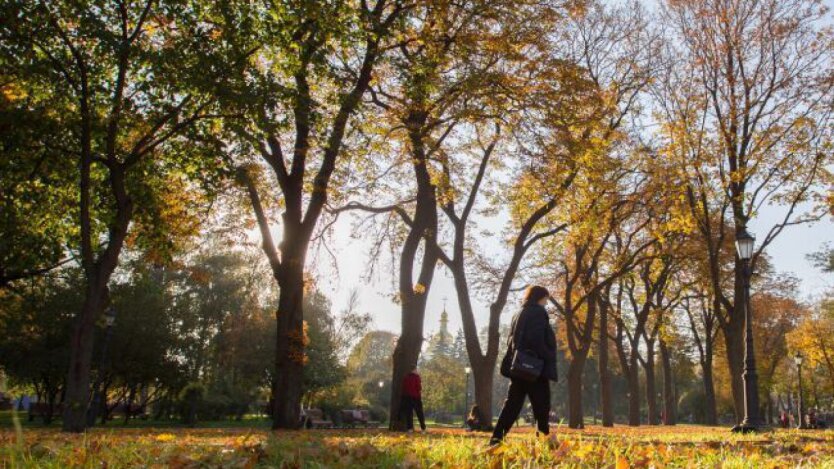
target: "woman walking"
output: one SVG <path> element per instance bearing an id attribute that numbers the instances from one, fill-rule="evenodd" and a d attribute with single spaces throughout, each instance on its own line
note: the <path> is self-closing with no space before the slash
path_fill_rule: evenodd
<path id="1" fill-rule="evenodd" d="M 521 311 L 513 317 L 506 355 L 501 364 L 501 374 L 512 380 L 489 445 L 496 445 L 503 441 L 523 407 L 525 398 L 529 397 L 539 433 L 549 434 L 550 392 L 549 382 L 557 380 L 556 361 L 556 345 L 555 336 L 549 321 L 547 312 L 544 306 L 549 298 L 549 292 L 542 286 L 531 286 L 526 290 Z"/>

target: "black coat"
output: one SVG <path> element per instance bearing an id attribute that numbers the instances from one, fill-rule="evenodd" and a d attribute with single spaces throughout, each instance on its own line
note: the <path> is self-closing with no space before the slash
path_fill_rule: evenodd
<path id="1" fill-rule="evenodd" d="M 550 324 L 547 312 L 543 306 L 537 304 L 524 307 L 512 320 L 510 338 L 509 336 L 507 351 L 502 361 L 501 368 L 501 374 L 508 377 L 515 349 L 527 350 L 531 351 L 544 361 L 544 366 L 542 376 L 547 379 L 553 381 L 557 381 L 556 352 L 556 342 L 554 332 Z M 518 328 L 518 324 L 523 325 L 523 331 Z M 517 344 L 518 340 L 522 342 Z"/>

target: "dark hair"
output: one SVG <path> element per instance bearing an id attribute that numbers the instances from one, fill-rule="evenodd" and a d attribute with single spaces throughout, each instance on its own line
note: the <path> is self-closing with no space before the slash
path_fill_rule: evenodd
<path id="1" fill-rule="evenodd" d="M 548 290 L 542 286 L 534 285 L 527 288 L 524 295 L 523 306 L 529 306 L 537 304 L 542 298 L 546 298 L 550 296 Z"/>

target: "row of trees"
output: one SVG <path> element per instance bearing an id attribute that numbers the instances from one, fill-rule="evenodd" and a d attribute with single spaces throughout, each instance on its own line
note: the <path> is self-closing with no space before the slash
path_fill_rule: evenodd
<path id="1" fill-rule="evenodd" d="M 779 206 L 784 214 L 762 237 L 752 263 L 763 271 L 764 251 L 786 227 L 820 219 L 830 203 L 832 60 L 831 33 L 818 24 L 827 13 L 819 0 L 667 1 L 652 15 L 636 2 L 610 7 L 594 1 L 416 0 L 232 3 L 175 0 L 51 2 L 18 0 L 2 2 L 1 49 L 3 134 L 0 284 L 5 289 L 67 263 L 80 265 L 83 296 L 71 321 L 64 429 L 83 431 L 90 390 L 95 324 L 112 298 L 118 265 L 132 247 L 143 251 L 156 263 L 170 262 L 203 231 L 210 209 L 223 202 L 228 220 L 259 227 L 264 253 L 278 289 L 272 397 L 275 428 L 298 425 L 305 355 L 306 286 L 311 278 L 308 250 L 328 234 L 340 214 L 364 210 L 376 236 L 374 259 L 391 247 L 403 327 L 393 350 L 390 413 L 398 416 L 401 378 L 418 363 L 423 341 L 426 302 L 438 262 L 452 273 L 482 422 L 491 423 L 494 371 L 499 352 L 501 318 L 513 290 L 532 281 L 552 286 L 568 356 L 569 425 L 582 427 L 582 386 L 587 357 L 597 354 L 604 424 L 612 424 L 609 350 L 613 344 L 635 403 L 638 362 L 652 376 L 655 352 L 668 376 L 676 312 L 697 304 L 692 316 L 701 362 L 712 363 L 716 338 L 722 338 L 738 416 L 742 406 L 743 280 L 732 242 L 764 206 Z M 492 218 L 506 223 L 493 246 L 470 230 Z M 490 303 L 485 337 L 478 335 L 475 297 Z M 658 415 L 654 389 L 648 389 L 650 422 Z M 244 194 L 228 203 L 218 194 Z"/>
<path id="2" fill-rule="evenodd" d="M 136 256 L 116 271 L 117 277 L 110 285 L 112 308 L 117 313 L 110 339 L 99 322 L 95 339 L 94 381 L 110 405 L 97 411 L 103 423 L 116 406 L 138 406 L 160 419 L 176 414 L 186 420 L 231 417 L 239 418 L 267 403 L 274 374 L 270 361 L 276 351 L 272 313 L 276 299 L 257 251 L 232 250 L 213 243 L 167 267 L 154 264 Z M 46 404 L 45 419 L 50 421 L 58 404 L 66 405 L 66 368 L 75 309 L 82 303 L 82 271 L 68 267 L 25 282 L 16 282 L 13 290 L 4 292 L 0 315 L 2 370 L 20 392 L 34 391 L 39 402 Z M 305 333 L 307 360 L 302 380 L 306 395 L 311 397 L 342 384 L 355 370 L 343 359 L 354 342 L 367 332 L 370 317 L 350 309 L 334 315 L 326 297 L 315 291 L 306 300 L 307 327 Z"/>

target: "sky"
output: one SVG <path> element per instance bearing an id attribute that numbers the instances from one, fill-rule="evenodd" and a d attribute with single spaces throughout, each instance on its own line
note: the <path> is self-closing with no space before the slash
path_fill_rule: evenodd
<path id="1" fill-rule="evenodd" d="M 391 299 L 397 288 L 394 272 L 383 262 L 369 281 L 364 279 L 369 263 L 368 254 L 371 245 L 368 239 L 350 237 L 351 221 L 348 216 L 339 220 L 334 228 L 334 238 L 329 245 L 336 259 L 338 273 L 332 266 L 334 259 L 324 252 L 319 252 L 313 262 L 318 272 L 318 288 L 331 299 L 336 312 L 345 308 L 351 291 L 355 288 L 359 294 L 359 310 L 372 314 L 375 328 L 387 330 L 396 333 L 400 332 L 400 307 Z M 811 264 L 805 256 L 821 249 L 826 242 L 834 243 L 834 221 L 829 217 L 813 225 L 787 227 L 767 249 L 777 271 L 794 274 L 799 280 L 800 293 L 803 299 L 812 300 L 834 285 L 834 274 L 825 274 Z M 444 267 L 438 266 L 429 296 L 426 314 L 425 329 L 427 336 L 438 329 L 441 312 L 445 306 L 449 314 L 449 329 L 456 332 L 461 324 L 456 294 L 451 276 Z M 761 239 L 770 227 L 782 217 L 783 209 L 777 207 L 764 209 L 759 217 L 751 222 L 749 231 Z M 475 299 L 475 310 L 479 328 L 485 326 L 488 315 L 489 297 Z M 490 246 L 489 254 L 503 259 L 509 251 Z M 512 298 L 504 312 L 503 322 L 507 322 L 514 312 Z M 473 225 L 473 233 L 484 227 Z M 491 230 L 496 223 L 489 223 Z"/>
<path id="2" fill-rule="evenodd" d="M 369 282 L 364 278 L 369 262 L 368 255 L 370 247 L 369 239 L 351 237 L 352 216 L 343 216 L 333 228 L 334 238 L 328 244 L 336 259 L 336 269 L 332 267 L 333 259 L 327 252 L 321 250 L 312 262 L 318 273 L 318 288 L 331 299 L 335 312 L 345 308 L 352 290 L 357 290 L 359 294 L 359 310 L 372 314 L 375 328 L 387 330 L 398 334 L 400 330 L 400 307 L 392 299 L 397 289 L 395 272 L 383 263 Z M 834 287 L 834 274 L 825 274 L 811 264 L 805 256 L 821 249 L 826 242 L 834 243 L 834 221 L 830 216 L 817 224 L 787 227 L 770 246 L 768 252 L 777 271 L 792 274 L 799 279 L 799 288 L 802 299 L 810 301 L 819 296 L 827 289 Z M 438 329 L 441 312 L 445 306 L 449 314 L 449 329 L 454 332 L 460 328 L 461 322 L 454 286 L 450 275 L 444 267 L 438 266 L 429 295 L 425 321 L 426 338 Z M 772 225 L 782 218 L 785 209 L 777 207 L 765 207 L 756 219 L 751 222 L 750 232 L 762 239 Z M 491 296 L 483 298 L 475 298 L 474 306 L 479 329 L 486 324 Z M 488 255 L 504 260 L 509 250 L 493 242 L 488 244 Z M 500 232 L 500 222 L 494 220 L 486 226 L 473 226 L 470 233 L 475 233 L 484 228 Z M 511 298 L 501 322 L 508 322 L 514 310 L 512 305 L 518 302 L 518 298 Z M 834 0 L 824 0 L 825 4 L 834 12 Z M 834 13 L 829 12 L 829 18 L 834 18 Z"/>

